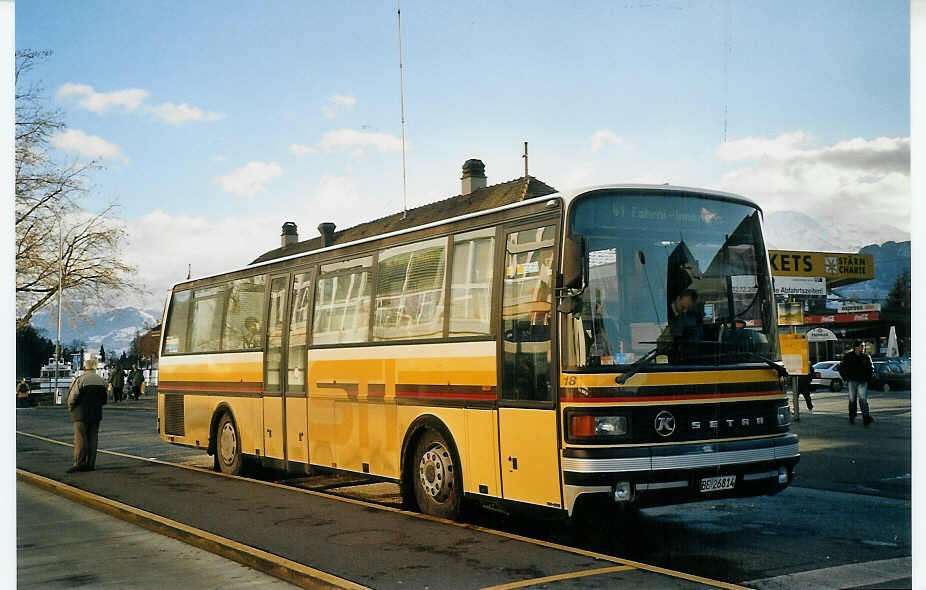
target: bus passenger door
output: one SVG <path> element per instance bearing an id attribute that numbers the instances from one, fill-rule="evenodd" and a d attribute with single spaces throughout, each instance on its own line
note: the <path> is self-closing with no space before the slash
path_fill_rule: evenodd
<path id="1" fill-rule="evenodd" d="M 264 457 L 285 460 L 285 442 L 283 392 L 282 384 L 285 373 L 284 342 L 284 331 L 287 306 L 288 276 L 272 277 L 267 320 L 267 344 L 264 359 L 264 386 L 262 398 Z"/>
<path id="2" fill-rule="evenodd" d="M 500 333 L 500 367 L 499 426 L 500 460 L 503 498 L 558 508 L 562 506 L 559 462 L 552 338 L 553 334 L 552 300 L 554 283 L 553 264 L 555 253 L 556 220 L 546 225 L 513 228 L 507 232 L 505 243 Z"/>
<path id="3" fill-rule="evenodd" d="M 285 408 L 286 432 L 286 451 L 287 467 L 291 467 L 290 463 L 308 464 L 308 443 L 306 382 L 308 318 L 311 310 L 312 271 L 294 273 L 292 282 L 289 326 L 286 341 L 287 350 L 286 359 L 286 374 L 283 396 Z"/>

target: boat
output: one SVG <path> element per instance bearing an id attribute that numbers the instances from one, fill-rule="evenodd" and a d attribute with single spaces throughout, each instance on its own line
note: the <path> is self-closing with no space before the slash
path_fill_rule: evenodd
<path id="1" fill-rule="evenodd" d="M 59 405 L 63 403 L 74 377 L 71 364 L 63 362 L 57 362 L 53 356 L 46 364 L 41 367 L 39 377 L 32 379 L 33 387 L 32 394 L 39 404 L 52 404 Z M 57 371 L 57 392 L 56 389 L 56 369 Z"/>

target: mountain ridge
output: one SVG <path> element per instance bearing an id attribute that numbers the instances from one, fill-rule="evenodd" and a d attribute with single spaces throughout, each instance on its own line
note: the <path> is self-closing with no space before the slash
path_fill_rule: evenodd
<path id="1" fill-rule="evenodd" d="M 84 342 L 88 350 L 98 351 L 101 345 L 109 353 L 120 354 L 124 351 L 128 351 L 136 333 L 141 334 L 158 323 L 160 319 L 160 312 L 141 309 L 130 306 L 126 306 L 97 312 L 91 312 L 78 315 L 63 313 L 61 325 L 61 345 L 69 345 L 75 340 Z M 52 307 L 41 311 L 33 317 L 32 325 L 47 338 L 54 340 L 57 330 L 57 310 Z"/>

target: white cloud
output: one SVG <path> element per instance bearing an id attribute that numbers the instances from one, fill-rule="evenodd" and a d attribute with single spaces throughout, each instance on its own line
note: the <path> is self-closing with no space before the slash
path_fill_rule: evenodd
<path id="1" fill-rule="evenodd" d="M 60 87 L 56 95 L 60 98 L 73 97 L 79 97 L 78 105 L 93 112 L 102 113 L 113 107 L 121 107 L 126 111 L 135 111 L 142 104 L 149 94 L 145 89 L 127 89 L 104 93 L 96 92 L 92 86 L 73 83 L 66 83 Z"/>
<path id="2" fill-rule="evenodd" d="M 138 304 L 145 309 L 162 309 L 170 285 L 186 278 L 189 264 L 194 278 L 226 271 L 246 265 L 264 252 L 279 246 L 281 221 L 276 217 L 208 219 L 200 217 L 169 214 L 161 210 L 155 210 L 137 219 L 124 222 L 129 238 L 123 252 L 123 259 L 138 267 L 138 278 L 149 291 Z"/>
<path id="3" fill-rule="evenodd" d="M 762 158 L 785 159 L 799 152 L 798 146 L 812 139 L 810 135 L 799 130 L 779 135 L 773 139 L 748 137 L 721 144 L 716 150 L 716 154 L 722 161 L 737 161 Z"/>
<path id="4" fill-rule="evenodd" d="M 304 200 L 303 219 L 312 224 L 304 227 L 300 224 L 300 240 L 308 239 L 314 235 L 317 224 L 324 221 L 336 222 L 338 229 L 343 229 L 379 218 L 395 212 L 387 201 L 372 199 L 362 189 L 355 179 L 345 176 L 324 176 L 313 186 L 306 187 L 306 194 L 310 196 Z"/>
<path id="5" fill-rule="evenodd" d="M 290 152 L 297 155 L 312 154 L 317 153 L 317 150 L 313 147 L 301 144 L 294 144 L 296 143 L 290 145 Z"/>
<path id="6" fill-rule="evenodd" d="M 351 95 L 343 95 L 335 94 L 331 96 L 330 100 L 336 104 L 348 107 L 352 107 L 356 105 L 356 98 Z"/>
<path id="7" fill-rule="evenodd" d="M 166 102 L 160 105 L 148 107 L 145 109 L 152 113 L 162 121 L 169 124 L 176 125 L 191 121 L 201 121 L 210 122 L 218 120 L 224 117 L 222 114 L 208 111 L 204 111 L 197 107 L 188 105 L 184 103 L 178 105 L 171 102 Z"/>
<path id="8" fill-rule="evenodd" d="M 577 161 L 567 166 L 561 173 L 559 182 L 563 187 L 574 188 L 592 184 L 596 174 L 599 169 L 593 162 Z"/>
<path id="9" fill-rule="evenodd" d="M 401 150 L 401 139 L 393 135 L 377 132 L 368 132 L 349 129 L 339 129 L 325 133 L 319 143 L 319 147 L 325 152 L 340 151 L 348 150 L 352 152 L 358 149 L 368 148 L 374 148 L 382 152 Z"/>
<path id="10" fill-rule="evenodd" d="M 65 151 L 72 152 L 91 159 L 120 159 L 127 162 L 127 158 L 123 154 L 120 147 L 94 135 L 89 135 L 79 129 L 69 129 L 55 134 L 50 137 L 50 142 L 55 148 Z"/>
<path id="11" fill-rule="evenodd" d="M 355 97 L 349 94 L 334 94 L 329 97 L 329 104 L 322 107 L 322 113 L 326 119 L 332 119 L 336 117 L 341 110 L 351 110 L 356 105 L 357 101 Z"/>
<path id="12" fill-rule="evenodd" d="M 812 136 L 802 131 L 794 131 L 769 139 L 748 137 L 719 146 L 715 153 L 719 159 L 739 165 L 725 174 L 720 179 L 720 188 L 753 197 L 768 211 L 794 210 L 830 220 L 837 225 L 864 219 L 872 225 L 887 225 L 909 230 L 911 205 L 910 170 L 910 137 L 893 138 L 881 137 L 870 140 L 855 138 L 816 148 L 808 147 Z"/>
<path id="13" fill-rule="evenodd" d="M 249 198 L 260 192 L 266 191 L 265 184 L 283 175 L 283 169 L 275 162 L 250 162 L 226 175 L 214 178 L 214 182 L 218 183 L 224 191 L 240 197 Z"/>
<path id="14" fill-rule="evenodd" d="M 103 113 L 114 107 L 120 107 L 126 112 L 144 112 L 152 114 L 165 123 L 176 125 L 191 121 L 199 121 L 210 122 L 221 119 L 225 115 L 209 111 L 204 111 L 198 107 L 182 103 L 165 102 L 159 105 L 148 105 L 144 103 L 151 93 L 142 89 L 125 89 L 105 93 L 96 91 L 92 86 L 84 84 L 68 83 L 61 86 L 55 95 L 60 98 L 78 97 L 77 105 L 92 112 Z"/>
<path id="15" fill-rule="evenodd" d="M 623 138 L 616 135 L 613 131 L 605 129 L 595 131 L 592 137 L 592 144 L 591 149 L 596 152 L 602 149 L 608 143 L 619 145 L 623 143 Z"/>

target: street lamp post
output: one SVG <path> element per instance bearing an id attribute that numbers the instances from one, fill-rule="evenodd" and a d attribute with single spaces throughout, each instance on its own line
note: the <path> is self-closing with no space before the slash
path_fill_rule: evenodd
<path id="1" fill-rule="evenodd" d="M 57 211 L 58 231 L 58 256 L 59 260 L 58 271 L 57 310 L 57 324 L 55 354 L 55 368 L 54 403 L 57 403 L 59 388 L 59 365 L 60 345 L 61 323 L 61 295 L 63 278 L 62 239 L 62 224 L 60 215 L 60 211 Z"/>

